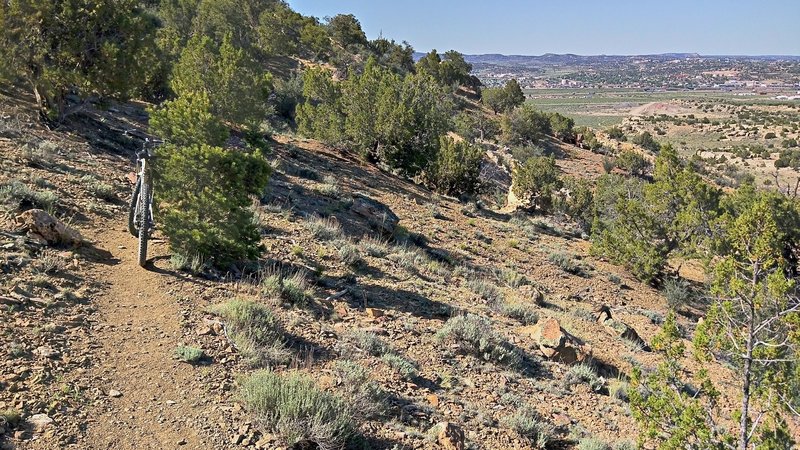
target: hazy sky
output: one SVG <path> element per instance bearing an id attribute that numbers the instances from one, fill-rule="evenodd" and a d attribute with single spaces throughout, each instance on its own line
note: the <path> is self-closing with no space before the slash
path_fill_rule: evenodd
<path id="1" fill-rule="evenodd" d="M 637 54 L 679 52 L 695 52 L 705 54 L 773 54 L 800 55 L 800 0 L 573 0 L 569 1 L 547 0 L 464 0 L 460 1 L 416 0 L 392 1 L 373 0 L 287 0 L 297 12 L 322 18 L 340 13 L 352 13 L 359 19 L 369 39 L 382 35 L 399 41 L 406 40 L 418 51 L 454 49 L 467 54 L 492 53 L 536 55 L 546 53 L 607 54 Z"/>

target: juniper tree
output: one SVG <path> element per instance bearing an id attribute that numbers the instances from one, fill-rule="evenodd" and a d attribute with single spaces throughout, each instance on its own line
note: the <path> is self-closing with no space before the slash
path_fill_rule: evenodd
<path id="1" fill-rule="evenodd" d="M 126 98 L 136 93 L 152 77 L 155 57 L 155 19 L 140 6 L 139 0 L 9 0 L 0 3 L 0 71 L 13 81 L 22 80 L 31 88 L 43 117 L 62 119 L 82 106 L 71 107 L 67 103 L 67 96 L 74 93 L 84 98 L 93 96 Z"/>
<path id="2" fill-rule="evenodd" d="M 796 252 L 800 243 L 798 236 L 800 212 L 796 203 L 778 194 L 748 190 L 731 198 L 727 209 L 718 222 L 718 235 L 715 240 L 717 255 L 712 274 L 711 307 L 703 324 L 697 330 L 695 341 L 701 356 L 723 355 L 736 366 L 741 405 L 738 417 L 737 443 L 739 449 L 744 450 L 768 436 L 773 440 L 785 426 L 782 416 L 785 412 L 798 414 L 798 351 L 800 344 L 800 293 L 797 282 Z"/>

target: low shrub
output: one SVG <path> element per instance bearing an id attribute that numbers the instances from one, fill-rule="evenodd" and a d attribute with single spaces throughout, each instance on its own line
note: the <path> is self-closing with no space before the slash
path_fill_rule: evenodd
<path id="1" fill-rule="evenodd" d="M 279 269 L 272 269 L 264 273 L 261 284 L 261 291 L 263 296 L 279 299 L 293 306 L 301 307 L 305 306 L 313 295 L 305 272 L 297 271 L 285 276 Z"/>
<path id="2" fill-rule="evenodd" d="M 278 320 L 266 306 L 250 301 L 236 299 L 223 304 L 217 305 L 211 308 L 211 312 L 220 316 L 226 323 L 226 331 L 234 346 L 245 358 L 248 363 L 253 366 L 260 366 L 285 362 L 290 358 L 290 354 L 284 345 L 284 336 L 283 329 Z"/>
<path id="3" fill-rule="evenodd" d="M 254 373 L 241 382 L 241 396 L 244 403 L 255 417 L 257 422 L 265 428 L 265 432 L 275 435 L 283 445 L 294 448 L 310 446 L 322 450 L 340 450 L 355 433 L 355 425 L 352 418 L 352 408 L 342 397 L 319 389 L 312 379 L 296 372 L 280 375 L 267 370 Z"/>
<path id="4" fill-rule="evenodd" d="M 517 410 L 514 414 L 505 419 L 504 425 L 511 429 L 521 436 L 529 440 L 532 446 L 537 449 L 545 449 L 552 440 L 555 429 L 553 425 L 548 422 L 530 405 L 524 405 Z"/>
<path id="5" fill-rule="evenodd" d="M 436 334 L 436 339 L 440 342 L 446 342 L 458 344 L 462 350 L 475 356 L 492 362 L 514 368 L 521 368 L 523 360 L 522 352 L 507 341 L 492 328 L 490 321 L 486 318 L 471 314 L 451 317 Z"/>
<path id="6" fill-rule="evenodd" d="M 548 260 L 555 265 L 564 271 L 572 274 L 579 275 L 583 275 L 583 268 L 580 264 L 576 262 L 573 256 L 567 253 L 561 252 L 553 252 L 548 255 Z"/>
<path id="7" fill-rule="evenodd" d="M 692 295 L 689 283 L 683 279 L 668 278 L 663 284 L 662 291 L 667 301 L 669 308 L 673 310 L 678 310 L 686 306 L 691 299 Z"/>
<path id="8" fill-rule="evenodd" d="M 203 359 L 205 355 L 203 350 L 199 348 L 188 346 L 179 346 L 175 349 L 174 354 L 175 358 L 181 361 L 194 364 L 198 362 Z"/>
<path id="9" fill-rule="evenodd" d="M 538 322 L 539 318 L 539 314 L 533 306 L 521 303 L 511 302 L 506 302 L 502 308 L 502 313 L 506 316 L 516 320 L 525 325 L 532 325 Z"/>
<path id="10" fill-rule="evenodd" d="M 329 240 L 340 239 L 343 235 L 340 225 L 334 219 L 328 218 L 322 218 L 318 216 L 310 216 L 303 225 L 309 230 L 315 238 L 322 240 Z"/>
<path id="11" fill-rule="evenodd" d="M 386 402 L 387 394 L 376 382 L 372 381 L 368 370 L 356 362 L 345 360 L 336 361 L 335 372 L 341 382 L 339 392 L 347 401 L 356 417 L 360 419 L 374 419 L 383 415 L 387 408 Z"/>
<path id="12" fill-rule="evenodd" d="M 398 372 L 402 376 L 405 378 L 410 379 L 417 377 L 419 373 L 419 369 L 416 363 L 396 353 L 386 353 L 381 357 L 382 361 Z"/>
<path id="13" fill-rule="evenodd" d="M 10 180 L 12 181 L 0 184 L 0 203 L 8 209 L 13 211 L 31 208 L 39 208 L 52 213 L 59 202 L 59 197 L 52 191 L 47 190 L 41 191 L 37 191 L 32 189 L 22 182 L 18 180 Z"/>
<path id="14" fill-rule="evenodd" d="M 601 392 L 605 386 L 605 379 L 597 374 L 593 367 L 585 363 L 581 363 L 571 367 L 565 378 L 564 383 L 566 387 L 570 387 L 575 384 L 584 383 L 588 385 L 593 392 Z"/>

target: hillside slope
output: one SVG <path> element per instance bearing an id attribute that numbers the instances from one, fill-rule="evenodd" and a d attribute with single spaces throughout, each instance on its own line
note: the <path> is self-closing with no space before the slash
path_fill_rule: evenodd
<path id="1" fill-rule="evenodd" d="M 0 237 L 0 333 L 9 344 L 0 348 L 0 410 L 15 408 L 24 420 L 0 437 L 3 446 L 16 449 L 75 448 L 281 448 L 277 437 L 263 431 L 239 402 L 237 377 L 252 371 L 211 308 L 236 297 L 268 305 L 282 324 L 291 359 L 273 367 L 277 371 L 297 370 L 311 374 L 321 388 L 336 392 L 345 390 L 336 363 L 346 358 L 366 368 L 384 392 L 384 414 L 359 424 L 368 448 L 444 448 L 433 426 L 448 421 L 463 429 L 468 448 L 506 449 L 531 448 L 529 439 L 514 431 L 508 421 L 527 403 L 554 427 L 555 447 L 572 448 L 581 437 L 594 436 L 610 443 L 634 440 L 636 427 L 622 395 L 633 364 L 652 368 L 661 358 L 646 348 L 668 308 L 659 292 L 634 280 L 620 268 L 588 255 L 588 243 L 556 219 L 503 213 L 441 196 L 313 141 L 275 135 L 272 145 L 275 170 L 264 198 L 254 204 L 266 249 L 258 270 L 244 274 L 196 276 L 173 269 L 166 243 L 156 243 L 147 270 L 135 266 L 133 238 L 125 230 L 126 174 L 131 168 L 135 143 L 120 138 L 113 130 L 142 126 L 142 111 L 134 105 L 116 105 L 105 112 L 91 111 L 60 131 L 48 131 L 33 121 L 23 103 L 4 97 L 0 132 L 0 184 L 6 204 Z M 77 249 L 50 249 L 24 240 L 13 219 L 21 210 L 42 204 L 41 192 L 48 192 L 53 213 L 80 231 L 89 242 Z M 485 354 L 471 354 L 464 342 L 436 339 L 449 319 L 467 314 L 484 316 L 503 344 L 498 346 L 519 358 L 514 365 Z M 263 287 L 270 274 L 302 276 L 309 285 L 306 306 L 287 306 Z M 600 173 L 597 156 L 572 146 L 559 166 L 570 174 Z M 379 233 L 380 226 L 353 206 L 363 203 L 397 214 L 401 222 L 391 241 Z M 196 365 L 180 362 L 172 355 L 179 344 L 202 348 L 208 358 Z M 607 305 L 614 319 L 636 331 L 643 341 L 632 339 L 607 322 L 598 324 L 598 309 Z M 378 338 L 393 350 L 379 353 L 365 351 L 359 330 Z M 729 369 L 714 366 L 711 375 L 725 391 L 731 389 Z M 21 196 L 8 189 L 15 182 L 41 194 Z M 575 360 L 593 365 L 591 376 L 580 378 Z M 566 343 L 554 349 L 541 344 L 554 334 Z M 681 317 L 681 327 L 690 332 L 697 318 Z"/>

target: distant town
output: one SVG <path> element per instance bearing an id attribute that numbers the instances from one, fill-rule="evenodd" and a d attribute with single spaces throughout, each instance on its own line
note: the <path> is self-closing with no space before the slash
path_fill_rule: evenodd
<path id="1" fill-rule="evenodd" d="M 769 96 L 779 100 L 800 100 L 800 56 L 703 56 L 695 54 L 671 54 L 636 56 L 590 56 L 546 54 L 539 56 L 465 55 L 465 59 L 473 65 L 473 73 L 487 86 L 499 86 L 514 77 L 524 89 L 630 89 L 650 91 L 669 90 L 716 90 L 734 92 L 744 95 L 756 95 Z"/>

